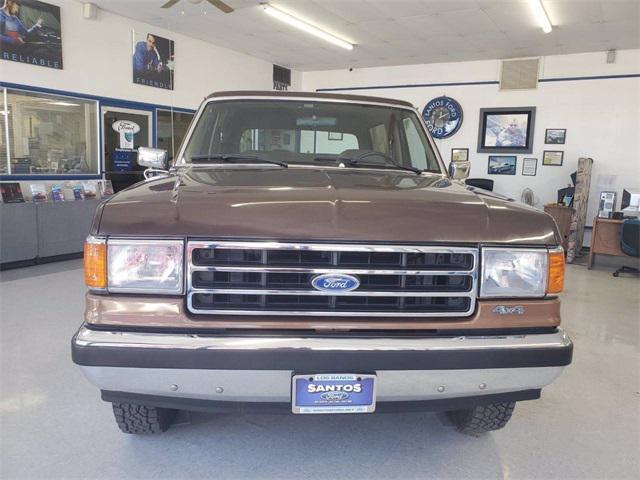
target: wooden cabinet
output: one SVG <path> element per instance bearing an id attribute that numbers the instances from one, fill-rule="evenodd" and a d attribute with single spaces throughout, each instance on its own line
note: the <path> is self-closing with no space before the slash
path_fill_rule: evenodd
<path id="1" fill-rule="evenodd" d="M 568 239 L 572 217 L 575 211 L 573 208 L 560 205 L 550 204 L 544 206 L 544 211 L 553 217 L 557 225 L 562 237 L 562 245 L 566 253 L 568 247 Z"/>

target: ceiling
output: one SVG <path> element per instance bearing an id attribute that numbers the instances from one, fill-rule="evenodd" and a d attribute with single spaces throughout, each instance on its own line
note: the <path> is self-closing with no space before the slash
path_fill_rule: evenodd
<path id="1" fill-rule="evenodd" d="M 303 71 L 395 65 L 509 58 L 619 49 L 640 48 L 640 0 L 542 0 L 554 28 L 550 34 L 544 34 L 535 21 L 526 2 L 522 0 L 273 0 L 272 4 L 356 45 L 352 51 L 341 49 L 280 22 L 264 13 L 257 0 L 224 0 L 236 10 L 228 15 L 203 3 L 196 5 L 184 0 L 169 10 L 159 8 L 167 0 L 91 0 L 102 9 L 244 53 L 275 63 Z"/>

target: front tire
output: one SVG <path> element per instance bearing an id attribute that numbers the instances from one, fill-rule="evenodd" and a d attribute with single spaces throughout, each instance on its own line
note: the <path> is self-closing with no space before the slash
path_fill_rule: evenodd
<path id="1" fill-rule="evenodd" d="M 166 431 L 170 426 L 178 411 L 176 410 L 136 404 L 124 403 L 112 403 L 113 412 L 117 425 L 123 433 L 134 434 L 157 434 Z"/>
<path id="2" fill-rule="evenodd" d="M 509 422 L 515 407 L 515 402 L 500 403 L 478 406 L 472 408 L 447 412 L 447 414 L 458 430 L 462 433 L 474 436 L 479 436 L 487 432 L 503 428 Z"/>

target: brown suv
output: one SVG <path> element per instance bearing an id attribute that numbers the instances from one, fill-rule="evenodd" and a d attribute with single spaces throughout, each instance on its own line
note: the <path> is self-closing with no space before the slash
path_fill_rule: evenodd
<path id="1" fill-rule="evenodd" d="M 113 407 L 118 426 L 127 434 L 166 431 L 178 410 L 269 410 L 303 414 L 362 413 L 404 410 L 445 410 L 459 430 L 475 434 L 505 426 L 517 401 L 533 399 L 571 363 L 572 343 L 560 327 L 558 294 L 563 287 L 564 259 L 556 226 L 550 216 L 506 198 L 461 184 L 470 165 L 456 162 L 448 172 L 418 113 L 408 102 L 380 98 L 312 93 L 228 92 L 210 95 L 200 108 L 173 165 L 166 171 L 166 152 L 140 148 L 139 163 L 148 167 L 147 180 L 117 194 L 99 206 L 85 249 L 86 309 L 83 325 L 72 340 L 73 360 Z"/>

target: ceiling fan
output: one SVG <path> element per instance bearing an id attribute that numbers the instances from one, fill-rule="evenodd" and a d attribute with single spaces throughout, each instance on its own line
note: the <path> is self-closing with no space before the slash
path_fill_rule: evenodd
<path id="1" fill-rule="evenodd" d="M 225 3 L 221 0 L 206 0 L 210 4 L 225 13 L 230 13 L 234 11 L 234 9 Z M 181 0 L 169 0 L 164 4 L 160 7 L 167 9 L 172 7 Z M 195 4 L 201 4 L 204 0 L 189 0 L 190 3 Z"/>

